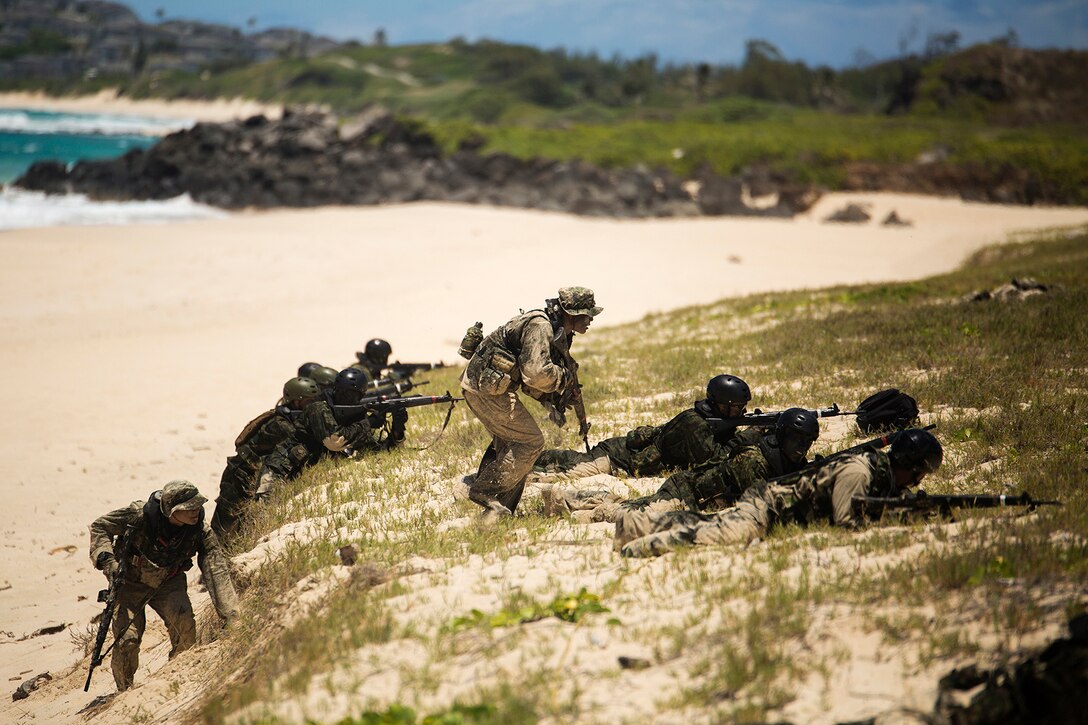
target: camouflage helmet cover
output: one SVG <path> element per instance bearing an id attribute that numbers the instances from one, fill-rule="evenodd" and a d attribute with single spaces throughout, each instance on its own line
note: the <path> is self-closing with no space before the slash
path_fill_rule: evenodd
<path id="1" fill-rule="evenodd" d="M 603 308 L 596 305 L 593 291 L 587 288 L 578 286 L 560 288 L 558 293 L 559 305 L 563 311 L 570 315 L 587 315 L 594 317 L 602 312 Z"/>
<path id="2" fill-rule="evenodd" d="M 169 517 L 179 510 L 198 510 L 207 502 L 207 498 L 200 494 L 196 486 L 185 480 L 174 480 L 166 484 L 163 488 L 160 495 L 160 508 L 164 516 Z"/>

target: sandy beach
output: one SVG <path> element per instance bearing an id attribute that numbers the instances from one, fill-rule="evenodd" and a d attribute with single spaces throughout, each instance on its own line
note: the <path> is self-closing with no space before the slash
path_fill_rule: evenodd
<path id="1" fill-rule="evenodd" d="M 104 581 L 87 560 L 87 526 L 97 515 L 145 496 L 172 478 L 188 478 L 214 499 L 222 466 L 243 423 L 275 402 L 283 382 L 306 360 L 343 367 L 370 336 L 386 337 L 400 360 L 457 360 L 455 348 L 466 327 L 479 319 L 488 331 L 521 308 L 534 307 L 564 284 L 594 287 L 605 325 L 634 321 L 649 313 L 753 292 L 920 278 L 953 269 L 975 250 L 1023 231 L 1088 224 L 1088 209 L 1004 207 L 905 195 L 832 194 L 795 221 L 727 218 L 642 221 L 597 220 L 537 212 L 431 203 L 377 208 L 335 208 L 244 213 L 223 219 L 154 226 L 39 228 L 0 233 L 0 330 L 5 341 L 0 357 L 7 413 L 0 421 L 0 480 L 6 504 L 0 516 L 4 550 L 0 565 L 0 650 L 7 679 L 64 667 L 78 658 L 67 633 L 16 641 L 46 624 L 69 623 L 81 629 L 99 609 L 93 597 Z M 906 229 L 826 224 L 819 220 L 850 201 L 869 202 L 876 220 L 893 209 L 914 224 Z"/>
<path id="2" fill-rule="evenodd" d="M 270 118 L 278 118 L 282 110 L 281 106 L 241 98 L 226 100 L 202 101 L 147 99 L 133 99 L 118 95 L 116 89 L 105 89 L 93 95 L 56 97 L 39 92 L 0 92 L 0 108 L 17 108 L 76 113 L 129 115 L 160 119 L 182 119 L 191 121 L 224 122 L 263 113 Z"/>

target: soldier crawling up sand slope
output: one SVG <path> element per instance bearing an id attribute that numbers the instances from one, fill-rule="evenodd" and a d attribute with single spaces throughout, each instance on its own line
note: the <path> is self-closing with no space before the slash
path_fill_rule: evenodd
<path id="1" fill-rule="evenodd" d="M 566 287 L 559 290 L 558 298 L 547 301 L 545 310 L 533 310 L 519 314 L 484 338 L 473 351 L 461 380 L 463 395 L 468 406 L 493 437 L 493 456 L 486 454 L 469 490 L 469 499 L 485 509 L 484 515 L 489 518 L 513 513 L 520 501 L 527 477 L 544 446 L 544 437 L 534 419 L 517 395 L 518 386 L 533 398 L 552 406 L 555 422 L 564 422 L 562 406 L 568 399 L 580 413 L 580 436 L 589 434 L 577 384 L 577 366 L 570 354 L 569 348 L 575 333 L 584 334 L 602 309 L 596 305 L 593 292 L 585 287 Z"/>
<path id="2" fill-rule="evenodd" d="M 171 643 L 170 658 L 194 645 L 196 641 L 196 622 L 187 590 L 186 573 L 195 555 L 216 612 L 227 622 L 237 614 L 238 599 L 229 574 L 229 563 L 204 516 L 203 505 L 207 500 L 189 481 L 175 480 L 166 484 L 162 490 L 153 492 L 146 502 L 138 501 L 97 518 L 90 526 L 90 558 L 96 568 L 102 571 L 114 587 L 113 576 L 119 567 L 113 539 L 130 531 L 131 538 L 127 550 L 130 555 L 125 580 L 118 583 L 113 629 L 115 641 L 111 662 L 114 679 L 119 692 L 130 687 L 139 664 L 139 650 L 146 623 L 145 606 L 150 605 L 166 623 Z"/>

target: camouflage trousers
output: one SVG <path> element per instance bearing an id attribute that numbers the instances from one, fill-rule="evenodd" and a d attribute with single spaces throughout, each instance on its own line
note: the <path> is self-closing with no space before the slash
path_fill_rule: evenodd
<path id="1" fill-rule="evenodd" d="M 494 458 L 486 458 L 469 489 L 469 499 L 488 510 L 496 503 L 511 512 L 515 510 L 521 498 L 527 477 L 544 447 L 544 437 L 535 420 L 515 393 L 509 392 L 499 395 L 484 395 L 462 387 L 462 393 L 468 406 L 493 437 Z"/>
<path id="2" fill-rule="evenodd" d="M 183 571 L 165 580 L 157 589 L 138 582 L 126 583 L 118 593 L 117 606 L 112 626 L 115 642 L 111 662 L 112 671 L 118 691 L 127 690 L 133 683 L 134 676 L 139 664 L 139 651 L 146 624 L 145 606 L 149 606 L 162 618 L 168 630 L 171 643 L 170 658 L 194 645 L 196 641 L 196 625 L 194 613 L 187 591 L 187 579 Z"/>
<path id="3" fill-rule="evenodd" d="M 630 467 L 632 456 L 626 445 L 626 435 L 603 440 L 587 452 L 560 449 L 544 450 L 535 462 L 531 480 L 548 483 L 576 480 L 602 474 L 615 475 L 621 472 L 631 473 Z"/>
<path id="4" fill-rule="evenodd" d="M 617 523 L 633 502 L 629 501 L 630 488 L 618 481 L 619 485 L 611 489 L 601 488 L 578 490 L 549 485 L 542 488 L 542 496 L 544 503 L 544 514 L 550 516 L 565 516 L 570 515 L 582 523 L 593 523 L 600 522 Z M 642 504 L 641 509 L 650 513 L 681 510 L 684 504 L 679 500 L 657 500 Z"/>
<path id="5" fill-rule="evenodd" d="M 646 510 L 627 510 L 617 522 L 613 547 L 626 557 L 653 557 L 676 549 L 690 546 L 744 544 L 764 536 L 771 525 L 776 503 L 767 484 L 758 484 L 749 488 L 734 507 L 712 514 L 705 514 L 693 511 L 674 511 L 659 513 Z"/>
<path id="6" fill-rule="evenodd" d="M 224 544 L 237 529 L 246 507 L 252 498 L 256 489 L 261 460 L 246 450 L 229 458 L 221 479 L 220 493 L 216 500 L 216 505 L 210 527 Z"/>

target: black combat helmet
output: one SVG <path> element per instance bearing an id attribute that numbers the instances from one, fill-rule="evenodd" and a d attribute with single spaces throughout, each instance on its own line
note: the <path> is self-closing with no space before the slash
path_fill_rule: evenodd
<path id="1" fill-rule="evenodd" d="M 310 398 L 316 397 L 321 394 L 318 385 L 315 381 L 309 378 L 300 376 L 291 379 L 286 382 L 283 388 L 283 397 L 287 403 L 295 403 Z"/>
<path id="2" fill-rule="evenodd" d="M 782 454 L 792 463 L 798 464 L 805 460 L 809 450 L 819 435 L 819 426 L 817 416 L 813 411 L 800 408 L 789 408 L 781 413 L 778 417 L 775 425 L 775 436 Z"/>
<path id="3" fill-rule="evenodd" d="M 368 382 L 368 377 L 366 373 L 358 368 L 348 367 L 338 373 L 334 383 L 334 389 L 338 391 L 352 391 L 360 394 L 366 390 Z"/>
<path id="4" fill-rule="evenodd" d="M 752 398 L 748 384 L 737 376 L 722 374 L 711 378 L 707 385 L 706 394 L 708 400 L 719 405 L 732 405 L 745 406 Z"/>
<path id="5" fill-rule="evenodd" d="M 387 363 L 392 351 L 390 343 L 383 339 L 376 338 L 368 341 L 365 346 L 364 354 L 369 360 L 383 365 Z"/>
<path id="6" fill-rule="evenodd" d="M 300 366 L 297 373 L 298 377 L 310 377 L 310 374 L 317 368 L 323 367 L 320 363 L 312 362 L 307 362 Z"/>
<path id="7" fill-rule="evenodd" d="M 915 473 L 933 473 L 939 468 L 943 460 L 943 449 L 939 441 L 928 430 L 913 428 L 898 432 L 893 439 L 889 453 L 889 457 L 893 466 L 911 471 Z"/>
<path id="8" fill-rule="evenodd" d="M 815 441 L 819 435 L 819 426 L 817 417 L 814 411 L 801 408 L 789 408 L 781 413 L 778 417 L 775 426 L 775 432 L 780 438 L 784 435 L 798 434 L 805 438 Z"/>
<path id="9" fill-rule="evenodd" d="M 325 388 L 334 384 L 338 377 L 338 373 L 335 369 L 325 366 L 320 366 L 312 371 L 306 376 L 315 381 L 321 388 Z"/>

